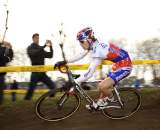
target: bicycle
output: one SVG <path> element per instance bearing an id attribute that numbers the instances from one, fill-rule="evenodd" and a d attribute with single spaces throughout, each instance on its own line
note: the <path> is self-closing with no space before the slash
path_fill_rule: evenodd
<path id="1" fill-rule="evenodd" d="M 56 92 L 56 96 L 53 96 L 54 92 L 52 90 L 44 94 L 36 101 L 35 108 L 35 112 L 38 117 L 46 121 L 58 121 L 63 120 L 71 116 L 77 111 L 80 106 L 82 98 L 86 99 L 87 102 L 92 106 L 95 102 L 82 88 L 82 87 L 75 83 L 74 79 L 78 77 L 78 75 L 72 74 L 71 70 L 69 69 L 68 65 L 66 65 L 58 68 L 62 73 L 66 73 L 68 76 L 69 81 L 72 85 L 67 89 L 63 91 Z M 114 102 L 109 103 L 107 106 L 103 107 L 99 107 L 95 109 L 94 107 L 90 107 L 93 108 L 89 111 L 102 111 L 103 114 L 108 117 L 112 119 L 123 119 L 131 116 L 136 112 L 137 112 L 140 106 L 141 102 L 141 97 L 139 93 L 136 89 L 128 87 L 125 88 L 119 87 L 114 86 L 113 91 L 114 98 Z M 61 49 L 64 60 L 65 60 L 65 57 L 63 49 L 63 44 L 60 44 Z"/>

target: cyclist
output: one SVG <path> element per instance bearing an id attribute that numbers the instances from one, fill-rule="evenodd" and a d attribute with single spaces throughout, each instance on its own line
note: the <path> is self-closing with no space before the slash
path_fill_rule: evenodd
<path id="1" fill-rule="evenodd" d="M 95 71 L 97 66 L 100 64 L 102 60 L 108 60 L 113 62 L 112 68 L 112 72 L 109 73 L 107 78 L 100 82 L 98 86 L 99 87 L 100 95 L 98 100 L 96 104 L 93 104 L 93 107 L 97 108 L 98 106 L 103 107 L 107 105 L 108 105 L 109 101 L 111 102 L 114 100 L 112 92 L 113 88 L 113 86 L 117 84 L 118 82 L 126 77 L 131 73 L 132 67 L 132 63 L 129 55 L 128 52 L 115 45 L 115 44 L 111 42 L 107 43 L 108 44 L 100 42 L 95 38 L 94 33 L 91 27 L 88 27 L 83 29 L 77 34 L 77 39 L 80 43 L 81 47 L 85 50 L 87 50 L 84 53 L 73 59 L 67 60 L 68 63 L 74 62 L 84 57 L 90 51 L 91 51 L 92 61 L 86 73 L 81 75 L 76 81 L 78 83 L 85 81 L 91 77 Z M 55 66 L 60 66 L 66 64 L 66 61 L 60 61 L 56 63 Z M 88 105 L 85 106 L 90 109 L 90 106 Z"/>

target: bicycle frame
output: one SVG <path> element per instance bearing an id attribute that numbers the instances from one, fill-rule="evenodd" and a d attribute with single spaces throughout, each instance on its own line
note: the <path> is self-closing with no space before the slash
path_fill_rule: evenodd
<path id="1" fill-rule="evenodd" d="M 70 88 L 69 93 L 75 92 L 75 88 L 77 90 L 79 94 L 83 96 L 86 100 L 87 101 L 88 101 L 90 105 L 96 104 L 95 103 L 95 101 L 84 91 L 82 87 L 75 83 L 74 78 L 73 79 L 72 73 L 68 66 L 67 65 L 65 66 L 67 71 L 66 72 L 70 83 L 71 82 L 72 83 L 74 87 L 72 87 Z M 122 108 L 123 106 L 123 104 L 121 100 L 120 95 L 117 89 L 116 88 L 115 86 L 114 89 L 116 95 L 118 99 L 118 101 L 120 105 L 121 106 L 107 106 L 104 108 L 114 107 L 118 108 Z M 60 46 L 62 53 L 62 54 L 64 61 L 67 61 L 65 57 L 64 50 L 63 49 L 63 45 L 61 42 Z"/>

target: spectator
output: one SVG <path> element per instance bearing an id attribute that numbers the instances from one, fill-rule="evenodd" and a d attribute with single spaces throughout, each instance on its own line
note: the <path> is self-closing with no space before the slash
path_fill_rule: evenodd
<path id="1" fill-rule="evenodd" d="M 136 79 L 134 83 L 134 85 L 137 90 L 140 89 L 140 80 L 138 79 Z"/>
<path id="2" fill-rule="evenodd" d="M 0 43 L 0 67 L 3 67 L 7 65 L 7 63 L 11 61 L 13 57 L 13 52 L 11 44 L 5 41 L 2 43 Z M 0 72 L 0 104 L 2 104 L 4 95 L 3 94 L 3 90 L 6 88 L 5 79 L 6 72 Z"/>
<path id="3" fill-rule="evenodd" d="M 12 94 L 11 92 L 12 96 L 12 101 L 15 102 L 16 100 L 16 91 L 14 91 L 18 89 L 18 82 L 15 80 L 13 80 L 13 83 L 11 85 L 11 90 L 13 90 Z"/>
<path id="4" fill-rule="evenodd" d="M 34 33 L 32 37 L 33 43 L 27 48 L 27 52 L 33 66 L 34 65 L 44 65 L 44 62 L 45 58 L 51 58 L 53 57 L 53 53 L 52 42 L 50 40 L 46 40 L 46 42 L 44 46 L 40 46 L 39 43 L 39 35 L 38 33 Z M 25 97 L 25 100 L 31 100 L 34 90 L 37 85 L 38 82 L 40 81 L 44 83 L 49 87 L 47 88 L 54 89 L 55 89 L 56 86 L 54 82 L 47 76 L 45 72 L 32 72 L 29 86 L 29 89 Z M 47 52 L 43 49 L 47 46 L 50 47 L 50 52 Z"/>

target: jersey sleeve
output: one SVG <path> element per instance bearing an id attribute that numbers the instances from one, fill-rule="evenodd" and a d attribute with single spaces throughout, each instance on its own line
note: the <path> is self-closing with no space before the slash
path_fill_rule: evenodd
<path id="1" fill-rule="evenodd" d="M 69 63 L 72 63 L 77 61 L 80 60 L 87 55 L 89 51 L 85 51 L 81 53 L 80 53 L 74 57 L 70 59 L 67 59 L 68 64 Z"/>
<path id="2" fill-rule="evenodd" d="M 79 83 L 82 82 L 83 82 L 87 80 L 92 77 L 92 76 L 95 71 L 97 66 L 101 63 L 101 59 L 99 58 L 94 58 L 91 63 L 89 67 L 87 72 L 84 74 L 82 74 L 78 79 L 74 80 Z"/>

